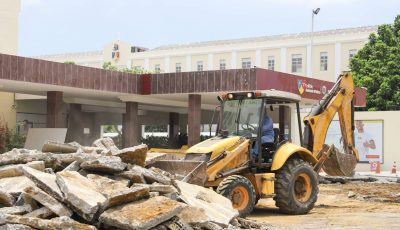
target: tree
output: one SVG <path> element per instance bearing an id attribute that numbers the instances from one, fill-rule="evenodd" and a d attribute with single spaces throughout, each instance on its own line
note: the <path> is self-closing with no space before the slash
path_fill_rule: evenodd
<path id="1" fill-rule="evenodd" d="M 368 41 L 363 48 L 358 51 L 351 61 L 350 66 L 356 86 L 367 88 L 367 108 L 369 111 L 386 110 L 400 110 L 400 15 L 398 15 L 392 25 L 386 24 L 379 26 L 378 29 L 377 34 L 373 33 L 370 36 Z"/>
<path id="2" fill-rule="evenodd" d="M 113 63 L 109 62 L 104 62 L 102 66 L 103 69 L 108 70 L 114 71 L 118 71 L 118 68 L 115 66 L 111 64 Z"/>
<path id="3" fill-rule="evenodd" d="M 67 60 L 63 62 L 65 63 L 63 64 L 77 64 L 73 61 Z"/>

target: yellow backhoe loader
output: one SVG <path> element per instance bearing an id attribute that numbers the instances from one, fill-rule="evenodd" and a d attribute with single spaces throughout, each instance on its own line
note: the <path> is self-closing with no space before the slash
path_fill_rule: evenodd
<path id="1" fill-rule="evenodd" d="M 306 214 L 314 207 L 319 189 L 317 174 L 322 167 L 328 175 L 341 176 L 351 176 L 358 160 L 358 153 L 354 146 L 353 132 L 354 128 L 354 108 L 353 104 L 354 86 L 352 77 L 350 73 L 343 73 L 333 87 L 303 121 L 305 129 L 303 134 L 301 126 L 299 102 L 301 98 L 295 94 L 272 90 L 268 91 L 231 93 L 218 97 L 220 104 L 220 116 L 217 135 L 211 138 L 193 146 L 187 150 L 184 160 L 169 160 L 155 162 L 154 166 L 175 174 L 180 179 L 187 182 L 213 188 L 217 192 L 229 198 L 241 215 L 249 215 L 259 198 L 274 198 L 277 207 L 283 212 L 290 214 Z M 274 142 L 266 145 L 261 145 L 262 127 L 263 118 L 277 106 L 291 106 L 296 109 L 300 140 L 300 145 L 290 143 L 281 130 L 274 129 L 275 133 Z M 343 153 L 333 146 L 324 145 L 326 135 L 329 125 L 337 112 L 342 132 Z"/>

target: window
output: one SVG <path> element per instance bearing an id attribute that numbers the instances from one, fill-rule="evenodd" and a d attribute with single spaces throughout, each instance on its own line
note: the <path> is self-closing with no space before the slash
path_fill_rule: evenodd
<path id="1" fill-rule="evenodd" d="M 302 72 L 302 55 L 300 54 L 293 54 L 292 57 L 292 72 L 294 73 L 298 72 Z"/>
<path id="2" fill-rule="evenodd" d="M 275 61 L 274 56 L 268 56 L 268 61 L 267 65 L 269 70 L 274 70 Z"/>
<path id="3" fill-rule="evenodd" d="M 226 70 L 226 60 L 224 59 L 220 59 L 219 64 L 219 69 L 222 70 Z"/>
<path id="4" fill-rule="evenodd" d="M 247 69 L 251 68 L 251 58 L 242 58 L 242 67 L 243 69 Z"/>
<path id="5" fill-rule="evenodd" d="M 320 71 L 327 71 L 328 69 L 328 53 L 326 52 L 320 52 Z"/>
<path id="6" fill-rule="evenodd" d="M 203 61 L 198 61 L 197 64 L 197 71 L 203 71 Z"/>
<path id="7" fill-rule="evenodd" d="M 357 52 L 357 49 L 353 49 L 349 50 L 349 64 L 351 60 L 356 54 Z"/>
<path id="8" fill-rule="evenodd" d="M 181 70 L 181 63 L 176 63 L 176 71 L 177 73 L 181 72 L 182 68 Z"/>
<path id="9" fill-rule="evenodd" d="M 155 73 L 160 73 L 161 71 L 160 64 L 156 64 L 154 68 Z"/>

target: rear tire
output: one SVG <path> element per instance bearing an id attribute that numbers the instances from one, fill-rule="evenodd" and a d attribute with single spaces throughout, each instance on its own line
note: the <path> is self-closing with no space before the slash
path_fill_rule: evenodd
<path id="1" fill-rule="evenodd" d="M 224 179 L 219 185 L 216 192 L 226 197 L 231 200 L 233 207 L 239 211 L 239 216 L 245 216 L 251 213 L 255 205 L 256 196 L 254 188 L 251 182 L 245 177 L 238 175 L 233 175 Z"/>
<path id="2" fill-rule="evenodd" d="M 306 214 L 314 207 L 319 192 L 317 176 L 310 164 L 299 158 L 293 158 L 288 160 L 283 167 L 276 172 L 275 191 L 276 194 L 274 198 L 277 207 L 279 208 L 281 212 L 288 214 Z"/>

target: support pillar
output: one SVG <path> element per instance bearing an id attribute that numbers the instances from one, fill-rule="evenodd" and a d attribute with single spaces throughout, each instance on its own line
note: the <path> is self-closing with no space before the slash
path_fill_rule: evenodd
<path id="1" fill-rule="evenodd" d="M 63 110 L 63 93 L 58 91 L 51 91 L 47 92 L 47 128 L 62 128 L 66 125 L 64 123 L 62 114 Z"/>
<path id="2" fill-rule="evenodd" d="M 188 145 L 189 147 L 194 145 L 200 142 L 200 132 L 201 112 L 201 95 L 195 94 L 190 94 L 189 96 L 188 111 Z"/>
<path id="3" fill-rule="evenodd" d="M 179 132 L 179 113 L 175 113 L 171 112 L 170 114 L 169 112 L 169 139 L 172 143 L 173 142 L 177 141 L 177 139 Z"/>
<path id="4" fill-rule="evenodd" d="M 139 128 L 138 111 L 138 103 L 136 102 L 126 102 L 126 113 L 123 120 L 124 124 L 123 123 L 124 129 L 123 127 L 124 133 L 123 132 L 124 140 L 124 147 L 131 147 L 136 145 L 139 144 L 139 137 L 138 132 Z"/>

